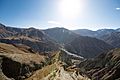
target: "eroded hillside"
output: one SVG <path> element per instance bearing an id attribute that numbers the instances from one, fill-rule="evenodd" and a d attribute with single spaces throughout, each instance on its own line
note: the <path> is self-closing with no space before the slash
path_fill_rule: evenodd
<path id="1" fill-rule="evenodd" d="M 0 43 L 0 62 L 1 66 L 0 71 L 0 80 L 19 80 L 52 80 L 68 80 L 66 79 L 75 80 L 73 79 L 80 80 L 88 80 L 90 79 L 86 76 L 81 75 L 79 71 L 79 68 L 76 67 L 77 63 L 78 63 L 84 59 L 82 58 L 76 58 L 75 60 L 75 56 L 67 54 L 67 53 L 61 50 L 62 51 L 58 51 L 49 53 L 49 55 L 41 55 L 37 53 L 36 53 L 27 46 L 21 45 L 14 45 L 10 44 Z"/>

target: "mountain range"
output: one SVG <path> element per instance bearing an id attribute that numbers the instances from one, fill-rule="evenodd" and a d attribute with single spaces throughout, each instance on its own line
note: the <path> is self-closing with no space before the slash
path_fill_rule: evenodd
<path id="1" fill-rule="evenodd" d="M 119 66 L 120 46 L 119 42 L 120 38 L 120 29 L 102 29 L 95 31 L 93 31 L 85 29 L 74 30 L 70 30 L 63 28 L 59 28 L 59 27 L 42 30 L 34 28 L 19 28 L 6 26 L 2 24 L 0 24 L 0 66 L 1 64 L 0 71 L 0 80 L 69 80 L 67 79 L 74 80 L 118 80 L 120 79 L 119 72 Z"/>
<path id="2" fill-rule="evenodd" d="M 30 28 L 26 29 L 20 28 L 7 27 L 1 24 L 1 31 L 4 31 L 2 32 L 0 38 L 1 36 L 0 42 L 8 43 L 13 44 L 24 44 L 32 48 L 34 51 L 39 52 L 46 52 L 46 53 L 50 51 L 54 51 L 61 48 L 62 47 L 63 47 L 67 50 L 71 52 L 80 56 L 86 57 L 88 58 L 93 57 L 101 53 L 102 52 L 109 50 L 113 48 L 114 47 L 110 45 L 101 40 L 94 38 L 82 36 L 75 33 L 67 29 L 63 28 L 54 28 L 43 30 L 36 29 L 34 28 Z"/>
<path id="3" fill-rule="evenodd" d="M 115 47 L 118 47 L 119 49 L 120 45 L 119 43 L 120 39 L 120 34 L 119 36 L 120 32 L 120 28 L 116 29 L 100 29 L 96 31 L 89 30 L 85 29 L 80 29 L 72 31 L 75 32 L 75 33 L 83 36 L 87 36 L 96 38 L 102 40 L 107 43 Z"/>

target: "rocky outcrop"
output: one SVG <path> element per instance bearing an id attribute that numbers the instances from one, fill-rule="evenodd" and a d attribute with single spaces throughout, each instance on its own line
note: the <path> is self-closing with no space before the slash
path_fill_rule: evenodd
<path id="1" fill-rule="evenodd" d="M 110 51 L 106 54 L 107 53 L 104 53 L 100 55 L 94 59 L 92 59 L 86 60 L 81 63 L 80 64 L 79 66 L 83 72 L 84 72 L 90 77 L 91 77 L 92 80 L 118 80 L 116 79 L 120 78 L 120 74 L 119 76 L 120 72 L 119 73 L 120 69 L 120 49 L 115 49 Z"/>
<path id="2" fill-rule="evenodd" d="M 47 76 L 44 78 L 40 80 L 92 80 L 90 79 L 86 76 L 83 76 L 81 75 L 77 72 L 76 71 L 72 72 L 65 71 L 63 67 L 59 67 L 59 69 L 52 72 Z"/>
<path id="3" fill-rule="evenodd" d="M 35 71 L 42 68 L 44 65 L 45 57 L 41 55 L 39 55 L 35 53 L 27 51 L 27 49 L 24 53 L 24 50 L 18 49 L 20 48 L 13 46 L 15 45 L 3 44 L 5 43 L 0 43 L 0 62 L 1 66 L 0 71 L 1 69 L 0 76 L 3 78 L 0 80 L 4 80 L 9 78 L 12 79 L 12 78 L 16 80 L 22 80 L 31 76 L 33 73 Z"/>
<path id="4" fill-rule="evenodd" d="M 72 80 L 76 80 L 74 79 L 79 80 L 90 80 L 87 76 L 83 75 L 80 74 L 79 70 L 80 69 L 76 67 L 78 62 L 78 64 L 85 59 L 82 59 L 84 58 L 73 56 L 75 55 L 71 55 L 67 53 L 66 52 L 65 50 L 61 50 L 61 51 L 56 52 L 53 54 L 52 55 L 50 58 L 51 59 L 49 59 L 45 62 L 50 65 L 47 65 L 43 68 L 39 70 L 38 70 L 30 77 L 25 80 L 35 80 L 33 79 L 38 80 L 70 80 L 68 79 Z M 75 62 L 76 60 L 76 64 Z"/>

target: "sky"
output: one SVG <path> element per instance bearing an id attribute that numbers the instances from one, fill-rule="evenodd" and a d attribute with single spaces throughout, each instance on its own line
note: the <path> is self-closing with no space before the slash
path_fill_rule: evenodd
<path id="1" fill-rule="evenodd" d="M 0 0 L 0 23 L 4 24 L 8 26 L 24 28 L 33 27 L 40 29 L 45 29 L 55 27 L 64 27 L 71 30 L 80 29 L 85 29 L 96 30 L 106 28 L 111 28 L 113 29 L 120 28 L 120 0 Z"/>

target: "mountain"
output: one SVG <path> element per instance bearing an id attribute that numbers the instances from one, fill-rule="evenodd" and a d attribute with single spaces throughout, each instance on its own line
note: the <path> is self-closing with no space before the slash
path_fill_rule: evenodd
<path id="1" fill-rule="evenodd" d="M 109 50 L 113 48 L 114 48 L 114 47 L 108 44 L 103 41 L 99 40 L 95 38 L 81 36 L 67 29 L 63 28 L 50 28 L 52 29 L 43 30 L 43 32 L 47 34 L 50 38 L 60 43 L 60 44 L 64 44 L 63 47 L 70 52 L 71 52 L 73 53 L 87 58 L 94 57 L 102 52 Z"/>
<path id="2" fill-rule="evenodd" d="M 99 39 L 100 37 L 104 35 L 111 34 L 113 32 L 118 32 L 120 30 L 115 29 L 117 30 L 111 29 L 100 29 L 96 31 L 94 31 L 86 29 L 77 29 L 79 30 L 74 30 L 72 31 L 80 35 L 85 36 L 94 37 Z"/>
<path id="3" fill-rule="evenodd" d="M 115 47 L 119 48 L 120 46 L 120 32 L 113 32 L 113 33 L 101 36 L 100 39 L 108 43 L 109 44 L 114 46 Z"/>
<path id="4" fill-rule="evenodd" d="M 33 79 L 38 80 L 68 80 L 66 79 L 75 80 L 98 80 L 119 80 L 120 76 L 119 77 L 120 71 L 119 73 L 120 67 L 120 49 L 114 49 L 107 52 L 105 52 L 101 54 L 95 58 L 89 59 L 79 58 L 73 55 L 71 55 L 65 51 L 63 50 L 52 52 L 47 55 L 41 55 L 34 52 L 32 51 L 30 47 L 23 45 L 14 45 L 10 44 L 0 43 L 0 65 L 1 63 L 0 72 L 0 80 L 35 80 Z"/>
<path id="5" fill-rule="evenodd" d="M 6 29 L 5 25 L 1 24 L 0 25 L 0 38 L 9 37 L 7 36 L 12 36 L 13 34 L 13 33 L 7 30 Z"/>
<path id="6" fill-rule="evenodd" d="M 58 50 L 60 46 L 59 45 L 58 43 L 53 40 L 42 31 L 34 28 L 23 29 L 22 27 L 22 29 L 20 28 L 7 27 L 3 25 L 1 25 L 0 29 L 1 29 L 0 33 L 1 31 L 0 38 L 0 42 L 4 43 L 15 44 L 24 44 L 32 48 L 34 51 L 39 52 L 46 52 Z"/>
<path id="7" fill-rule="evenodd" d="M 82 71 L 86 73 L 86 75 L 90 76 L 92 80 L 119 80 L 120 78 L 120 74 L 119 76 L 120 72 L 120 49 L 118 48 L 119 49 L 114 49 L 105 53 L 100 54 L 99 56 L 93 59 L 88 59 L 84 61 L 81 63 L 80 63 L 79 67 L 80 67 Z"/>
<path id="8" fill-rule="evenodd" d="M 88 58 L 94 57 L 102 52 L 107 51 L 105 50 L 109 50 L 113 48 L 112 46 L 108 44 L 103 41 L 99 40 L 98 39 L 89 37 L 81 36 L 71 31 L 64 28 L 52 28 L 50 29 L 44 30 L 46 34 L 47 34 L 53 39 L 59 42 L 59 43 L 63 43 L 64 44 L 63 47 L 70 52 L 78 55 L 81 56 Z"/>
<path id="9" fill-rule="evenodd" d="M 86 29 L 76 29 L 78 30 L 73 30 L 73 33 L 74 31 L 77 35 L 78 34 L 82 36 L 86 36 L 93 37 L 97 35 L 96 32 L 97 31 L 94 31 Z"/>
<path id="10" fill-rule="evenodd" d="M 88 58 L 93 57 L 102 52 L 113 48 L 112 46 L 107 44 L 104 42 L 100 40 L 89 37 L 87 37 L 81 36 L 67 29 L 63 28 L 54 28 L 43 30 L 41 30 L 33 28 L 27 28 L 29 29 L 22 28 L 18 28 L 8 27 L 3 25 L 2 24 L 0 28 L 4 31 L 6 31 L 6 32 L 1 34 L 1 37 L 0 42 L 4 43 L 13 44 L 22 44 L 26 45 L 30 47 L 36 52 L 40 53 L 43 52 L 43 53 L 46 52 L 46 53 L 50 51 L 54 51 L 58 50 L 62 47 L 69 51 L 70 52 L 75 54 L 81 56 Z M 12 34 L 9 34 L 10 33 Z"/>
<path id="11" fill-rule="evenodd" d="M 80 35 L 85 36 L 93 37 L 104 41 L 105 42 L 117 48 L 120 48 L 120 42 L 119 44 L 120 40 L 120 29 L 119 28 L 117 29 L 102 29 L 95 31 L 94 31 L 83 29 L 76 30 L 72 31 Z"/>
<path id="12" fill-rule="evenodd" d="M 27 46 L 23 45 L 14 45 L 10 44 L 0 43 L 0 66 L 1 64 L 0 71 L 0 80 L 35 80 L 33 79 L 38 80 L 68 80 L 66 79 L 74 80 L 74 79 L 90 80 L 87 76 L 83 75 L 80 74 L 79 70 L 80 69 L 72 66 L 79 62 L 84 60 L 82 59 L 84 58 L 79 58 L 69 54 L 62 50 L 53 52 L 51 52 L 47 55 L 41 55 L 34 52 Z"/>
<path id="13" fill-rule="evenodd" d="M 82 56 L 87 58 L 91 58 L 96 56 L 101 53 L 105 51 L 107 51 L 113 48 L 112 46 L 108 44 L 101 40 L 95 39 L 97 38 L 93 38 L 82 36 L 79 37 L 75 39 L 71 42 L 65 45 L 65 49 L 72 53 Z"/>
<path id="14" fill-rule="evenodd" d="M 65 44 L 73 40 L 79 36 L 79 35 L 76 34 L 69 30 L 64 28 L 60 28 L 56 27 L 57 28 L 52 28 L 44 30 L 45 33 L 47 34 L 53 39 L 60 43 Z"/>
<path id="15" fill-rule="evenodd" d="M 119 38 L 119 28 L 117 32 L 112 32 L 112 30 L 100 30 L 97 32 L 97 36 L 100 35 L 99 37 L 95 38 L 86 36 L 82 36 L 64 28 L 54 28 L 43 30 L 41 30 L 33 28 L 21 28 L 9 27 L 2 24 L 0 24 L 0 80 L 119 80 L 120 78 L 119 73 L 120 75 L 120 50 L 119 48 L 115 48 L 119 42 L 115 41 L 114 39 Z M 94 35 L 95 31 L 92 32 L 88 30 L 89 34 Z M 86 29 L 85 31 L 84 29 L 84 35 L 88 33 L 85 33 Z M 106 40 L 111 40 L 110 42 Z M 100 38 L 102 39 L 104 40 L 100 40 Z M 113 45 L 115 46 L 110 46 Z"/>

